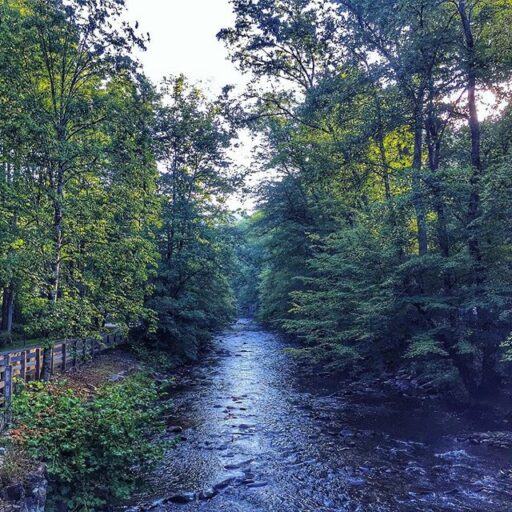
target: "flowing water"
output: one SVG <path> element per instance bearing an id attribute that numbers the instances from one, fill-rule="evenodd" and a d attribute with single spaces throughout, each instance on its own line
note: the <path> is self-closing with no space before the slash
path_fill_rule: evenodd
<path id="1" fill-rule="evenodd" d="M 198 367 L 193 368 L 175 394 L 173 424 L 183 427 L 183 441 L 169 453 L 154 475 L 152 496 L 142 496 L 143 509 L 162 511 L 252 512 L 257 511 L 287 512 L 354 511 L 452 511 L 505 512 L 512 509 L 512 455 L 510 450 L 461 442 L 459 437 L 485 427 L 480 420 L 472 420 L 462 413 L 439 408 L 433 401 L 409 400 L 376 393 L 354 394 L 342 388 L 336 392 L 296 377 L 297 369 L 285 352 L 286 343 L 252 322 L 242 320 L 217 339 L 213 350 Z"/>

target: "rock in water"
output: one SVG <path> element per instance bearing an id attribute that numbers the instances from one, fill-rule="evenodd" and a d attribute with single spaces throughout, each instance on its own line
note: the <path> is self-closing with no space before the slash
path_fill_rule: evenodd
<path id="1" fill-rule="evenodd" d="M 185 492 L 177 494 L 176 494 L 168 498 L 166 501 L 179 504 L 186 504 L 195 501 L 196 497 L 195 493 L 191 492 Z"/>

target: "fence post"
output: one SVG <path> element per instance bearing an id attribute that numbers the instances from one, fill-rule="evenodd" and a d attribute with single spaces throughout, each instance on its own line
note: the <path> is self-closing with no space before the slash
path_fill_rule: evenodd
<path id="1" fill-rule="evenodd" d="M 77 356 L 78 344 L 77 340 L 74 340 L 73 343 L 73 363 L 72 361 L 73 368 L 76 368 L 77 364 Z"/>
<path id="2" fill-rule="evenodd" d="M 26 359 L 27 353 L 26 351 L 22 351 L 21 353 L 20 368 L 20 378 L 24 381 L 26 381 Z"/>
<path id="3" fill-rule="evenodd" d="M 10 408 L 12 400 L 12 368 L 9 364 L 4 367 L 4 387 L 3 391 L 4 397 L 4 406 L 8 409 Z"/>
<path id="4" fill-rule="evenodd" d="M 41 359 L 41 352 L 40 348 L 36 348 L 35 353 L 35 375 L 34 379 L 36 380 L 40 380 L 41 364 L 40 357 Z"/>
<path id="5" fill-rule="evenodd" d="M 62 347 L 62 363 L 61 368 L 62 372 L 65 372 L 66 370 L 66 366 L 67 348 L 67 342 L 63 342 Z"/>

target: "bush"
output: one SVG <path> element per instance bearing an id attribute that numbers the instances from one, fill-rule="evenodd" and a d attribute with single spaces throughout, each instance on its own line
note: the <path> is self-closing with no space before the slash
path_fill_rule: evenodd
<path id="1" fill-rule="evenodd" d="M 164 447 L 151 439 L 160 429 L 159 419 L 163 407 L 158 405 L 159 392 L 150 377 L 141 373 L 126 379 L 120 383 L 105 385 L 91 398 L 81 390 L 68 389 L 64 383 L 33 383 L 18 392 L 13 402 L 14 427 L 12 433 L 13 442 L 27 451 L 32 458 L 46 463 L 50 482 L 51 509 L 62 503 L 72 510 L 94 510 L 128 497 L 132 491 L 142 470 L 160 457 Z"/>

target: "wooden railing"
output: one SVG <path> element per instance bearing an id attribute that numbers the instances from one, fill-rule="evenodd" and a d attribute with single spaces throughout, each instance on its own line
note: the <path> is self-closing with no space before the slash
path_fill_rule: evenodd
<path id="1" fill-rule="evenodd" d="M 0 352 L 0 407 L 10 403 L 15 379 L 20 379 L 27 382 L 41 379 L 44 348 L 36 346 L 28 348 L 16 349 L 10 351 Z M 91 359 L 96 355 L 125 341 L 124 337 L 120 333 L 104 334 L 100 340 L 90 338 L 86 339 L 70 340 L 55 342 L 51 349 L 50 366 L 50 374 L 54 375 L 76 367 Z"/>

